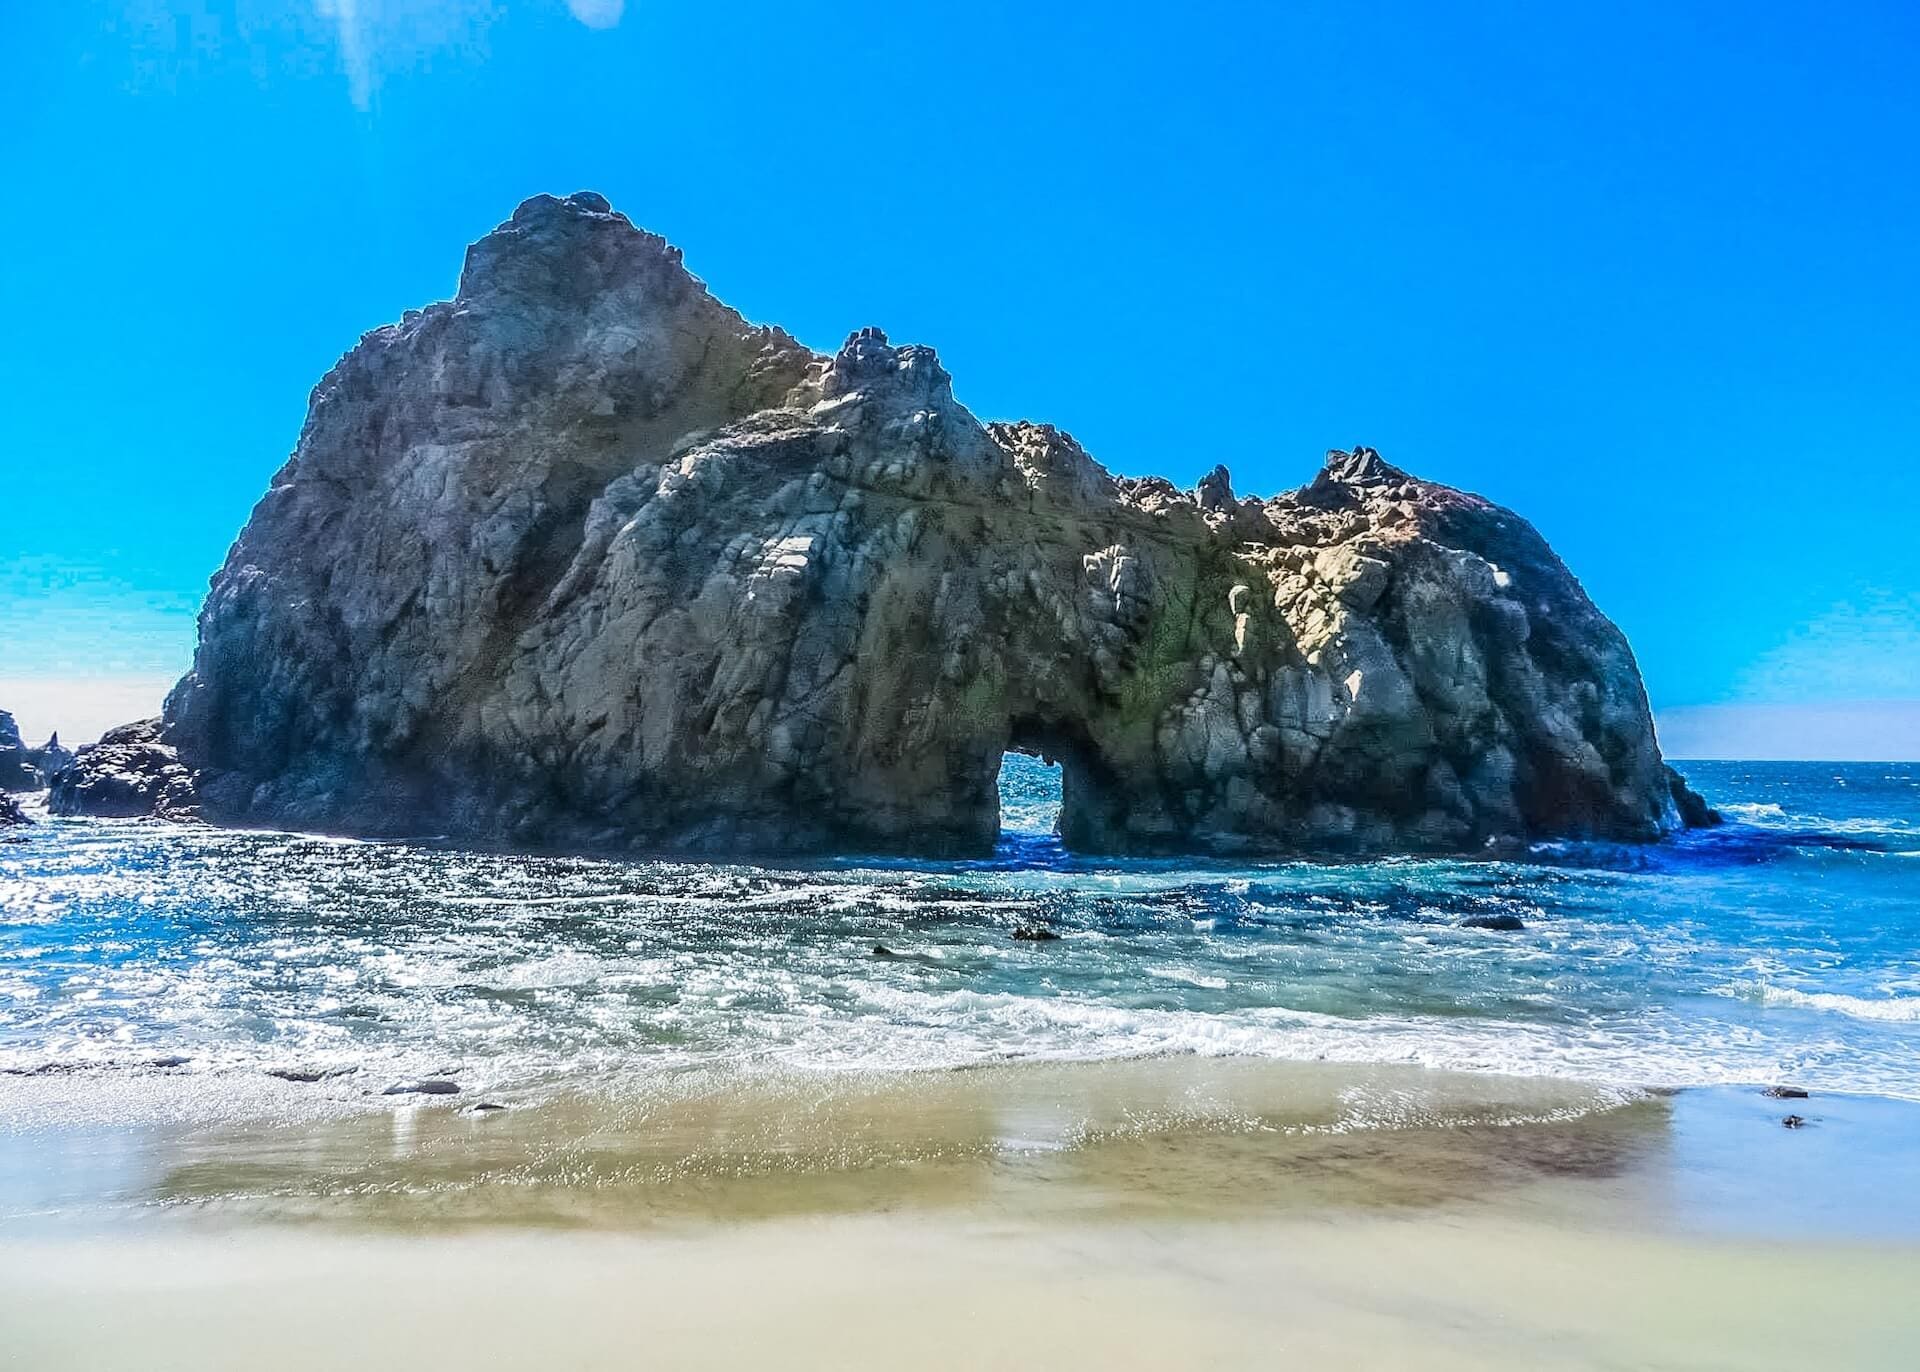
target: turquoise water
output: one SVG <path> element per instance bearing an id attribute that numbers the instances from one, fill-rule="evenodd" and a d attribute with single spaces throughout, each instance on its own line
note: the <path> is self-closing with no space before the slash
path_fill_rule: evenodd
<path id="1" fill-rule="evenodd" d="M 786 866 L 536 858 L 137 822 L 45 821 L 0 848 L 0 1071 L 182 1079 L 211 1088 L 286 1066 L 347 1072 L 360 1084 L 457 1071 L 465 1088 L 527 1095 L 676 1066 L 801 1069 L 946 1067 L 1028 1058 L 1098 1059 L 1173 1052 L 1412 1064 L 1571 1078 L 1627 1088 L 1766 1081 L 1920 1099 L 1920 765 L 1692 764 L 1688 775 L 1734 822 L 1651 849 L 1542 844 L 1526 862 L 1399 860 L 1352 865 L 1076 860 L 1051 836 L 1050 775 L 1033 759 L 1011 758 L 1002 776 L 1006 833 L 992 861 L 844 861 Z M 1524 921 L 1519 933 L 1463 927 L 1463 920 L 1502 914 Z M 1058 941 L 1015 941 L 1018 926 L 1047 926 Z"/>

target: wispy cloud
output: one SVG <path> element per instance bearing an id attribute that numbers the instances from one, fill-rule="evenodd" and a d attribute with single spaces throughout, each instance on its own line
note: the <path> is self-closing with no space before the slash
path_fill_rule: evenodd
<path id="1" fill-rule="evenodd" d="M 340 48 L 342 63 L 347 76 L 350 96 L 355 106 L 363 111 L 370 108 L 373 77 L 361 0 L 315 0 L 317 14 L 334 25 Z"/>
<path id="2" fill-rule="evenodd" d="M 487 31 L 504 10 L 500 0 L 312 0 L 312 16 L 332 38 L 353 104 L 363 111 L 374 107 L 384 76 L 428 64 L 449 50 L 477 60 L 485 58 Z M 617 22 L 621 5 L 615 3 L 608 23 Z"/>
<path id="3" fill-rule="evenodd" d="M 624 12 L 625 0 L 567 0 L 567 7 L 576 19 L 591 28 L 602 29 L 614 27 L 620 22 Z"/>

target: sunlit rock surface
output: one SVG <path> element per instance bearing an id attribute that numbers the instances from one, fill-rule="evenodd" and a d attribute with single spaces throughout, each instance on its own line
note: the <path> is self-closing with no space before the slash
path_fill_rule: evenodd
<path id="1" fill-rule="evenodd" d="M 1005 748 L 1039 751 L 1064 763 L 1063 840 L 1077 851 L 1450 851 L 1548 835 L 1651 839 L 1682 822 L 1628 644 L 1526 521 L 1475 496 L 1415 479 L 1365 448 L 1334 453 L 1304 488 L 1266 501 L 1237 496 L 1223 467 L 1192 490 L 1109 475 L 1065 432 L 1035 423 L 983 424 L 958 403 L 935 352 L 862 329 L 831 357 L 740 318 L 683 268 L 678 250 L 587 194 L 535 198 L 469 251 L 457 296 L 367 335 L 318 385 L 301 437 L 212 584 L 193 671 L 176 687 L 144 765 L 190 770 L 209 820 L 562 847 L 985 852 L 999 828 L 994 777 Z M 158 786 L 176 812 L 191 808 L 175 777 Z"/>

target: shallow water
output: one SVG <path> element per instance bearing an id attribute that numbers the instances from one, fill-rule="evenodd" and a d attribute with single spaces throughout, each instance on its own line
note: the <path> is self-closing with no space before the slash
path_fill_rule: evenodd
<path id="1" fill-rule="evenodd" d="M 1052 837 L 1043 768 L 1015 756 L 1002 777 L 1009 831 L 993 861 L 848 861 L 782 866 L 539 858 L 136 822 L 48 821 L 0 849 L 0 1072 L 99 1076 L 95 1096 L 115 1111 L 113 1080 L 166 1077 L 171 1109 L 228 1112 L 293 1090 L 263 1071 L 288 1067 L 341 1073 L 298 1088 L 305 1101 L 363 1102 L 397 1080 L 436 1075 L 515 1102 L 677 1067 L 748 1072 L 955 1067 L 1022 1059 L 1112 1059 L 1171 1052 L 1437 1067 L 1555 1077 L 1619 1088 L 1775 1081 L 1920 1099 L 1920 769 L 1910 765 L 1694 764 L 1689 774 L 1734 823 L 1653 848 L 1542 844 L 1523 862 L 1400 860 L 1348 865 L 1075 860 Z M 1519 916 L 1519 934 L 1461 927 L 1489 914 Z M 1014 941 L 1017 926 L 1047 926 L 1058 942 Z M 31 1113 L 16 1074 L 9 1122 Z"/>

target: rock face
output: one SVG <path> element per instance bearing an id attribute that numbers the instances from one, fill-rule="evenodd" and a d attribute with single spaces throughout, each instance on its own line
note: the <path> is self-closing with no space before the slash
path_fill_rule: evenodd
<path id="1" fill-rule="evenodd" d="M 1542 834 L 1650 840 L 1682 823 L 1629 646 L 1526 521 L 1480 498 L 1413 478 L 1365 448 L 1333 453 L 1307 487 L 1267 501 L 1237 497 L 1224 467 L 1187 493 L 1162 480 L 1113 478 L 1066 433 L 1038 423 L 982 424 L 960 405 L 934 352 L 862 329 L 830 357 L 741 319 L 684 269 L 677 250 L 587 194 L 532 199 L 468 253 L 457 296 L 367 335 L 317 386 L 299 442 L 212 583 L 193 671 L 171 693 L 160 729 L 93 750 L 72 769 L 55 805 L 193 803 L 211 820 L 541 845 L 686 849 L 988 851 L 998 832 L 996 774 L 1004 749 L 1035 751 L 1064 763 L 1063 840 L 1077 851 L 1453 851 Z M 138 765 L 160 779 L 141 788 L 88 779 Z"/>

